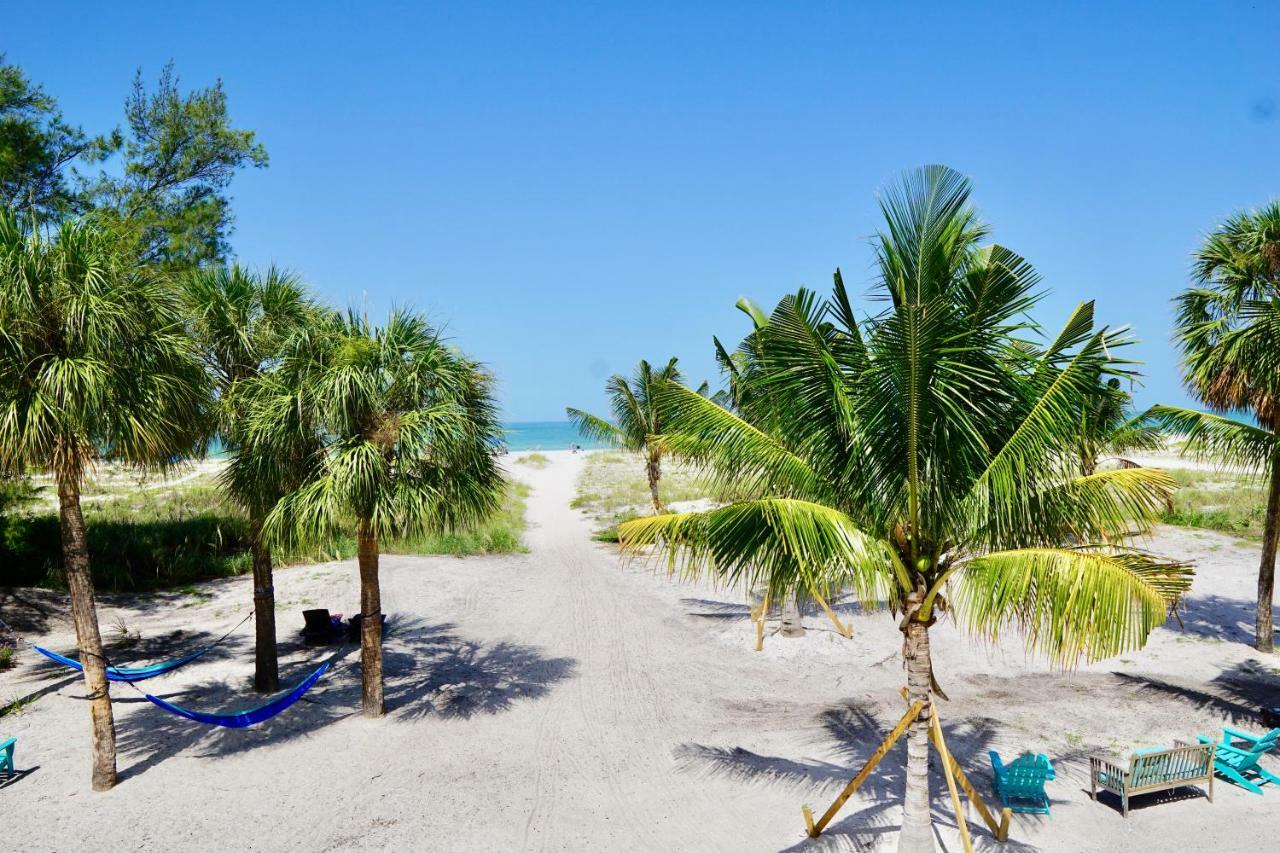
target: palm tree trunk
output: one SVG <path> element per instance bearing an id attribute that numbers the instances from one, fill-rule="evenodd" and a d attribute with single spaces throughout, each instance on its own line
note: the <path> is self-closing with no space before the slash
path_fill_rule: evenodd
<path id="1" fill-rule="evenodd" d="M 279 689 L 278 664 L 275 624 L 275 610 L 272 557 L 270 551 L 262 542 L 262 520 L 254 517 L 250 522 L 251 551 L 253 560 L 253 595 L 256 631 L 255 652 L 255 689 L 261 692 L 273 692 Z"/>
<path id="2" fill-rule="evenodd" d="M 1256 621 L 1256 648 L 1260 651 L 1273 652 L 1273 600 L 1277 551 L 1280 541 L 1280 455 L 1276 456 L 1272 464 L 1258 581 L 1258 591 Z"/>
<path id="3" fill-rule="evenodd" d="M 357 531 L 358 561 L 361 584 L 361 638 L 362 702 L 363 716 L 370 718 L 381 717 L 385 711 L 383 681 L 382 626 L 380 602 L 378 536 L 362 521 Z"/>
<path id="4" fill-rule="evenodd" d="M 660 465 L 660 458 L 656 453 L 650 452 L 646 464 L 646 471 L 651 497 L 652 508 L 655 515 L 662 513 L 662 507 L 659 495 L 659 481 L 661 476 Z"/>
<path id="5" fill-rule="evenodd" d="M 928 734 L 932 708 L 930 693 L 932 674 L 928 625 L 910 617 L 905 630 L 905 653 L 908 676 L 908 700 L 911 704 L 922 700 L 926 703 L 922 712 L 907 730 L 907 760 L 903 820 L 898 849 L 900 853 L 931 853 L 935 850 L 930 817 L 929 746 Z"/>
<path id="6" fill-rule="evenodd" d="M 98 623 L 85 524 L 80 504 L 79 488 L 80 476 L 75 473 L 65 473 L 58 476 L 60 520 L 64 567 L 71 601 L 71 608 L 85 685 L 88 693 L 92 732 L 93 767 L 91 784 L 94 791 L 106 791 L 115 786 L 117 779 L 114 721 L 105 666 L 105 657 Z"/>
<path id="7" fill-rule="evenodd" d="M 781 627 L 781 636 L 789 638 L 804 637 L 806 633 L 802 619 L 802 615 L 799 604 L 799 591 L 783 597 Z"/>

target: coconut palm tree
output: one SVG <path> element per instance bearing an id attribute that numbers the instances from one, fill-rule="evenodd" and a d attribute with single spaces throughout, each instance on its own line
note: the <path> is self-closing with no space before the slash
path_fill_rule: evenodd
<path id="1" fill-rule="evenodd" d="M 421 315 L 396 310 L 381 328 L 354 314 L 335 316 L 310 333 L 300 336 L 278 370 L 265 374 L 250 393 L 249 441 L 286 431 L 302 432 L 301 444 L 313 440 L 320 446 L 311 475 L 299 488 L 285 496 L 269 513 L 263 526 L 269 542 L 309 542 L 336 531 L 352 532 L 356 539 L 361 591 L 362 707 L 367 718 L 384 714 L 379 548 L 386 538 L 426 529 L 450 529 L 483 520 L 499 506 L 504 481 L 492 451 L 500 433 L 488 375 L 477 364 L 448 345 Z"/>
<path id="2" fill-rule="evenodd" d="M 97 615 L 85 523 L 80 503 L 83 478 L 98 462 L 119 460 L 149 469 L 169 468 L 176 454 L 192 453 L 199 445 L 208 394 L 199 359 L 181 323 L 177 294 L 105 233 L 87 224 L 67 222 L 53 232 L 25 226 L 8 213 L 0 213 L 0 468 L 9 473 L 35 468 L 50 471 L 57 487 L 65 575 L 89 703 L 93 737 L 92 788 L 109 790 L 116 782 L 114 724 Z"/>
<path id="3" fill-rule="evenodd" d="M 1238 465 L 1268 480 L 1267 502 L 1259 570 L 1255 636 L 1257 650 L 1273 651 L 1273 602 L 1276 558 L 1280 535 L 1280 202 L 1274 202 L 1258 210 L 1236 214 L 1224 222 L 1207 239 L 1194 258 L 1195 284 L 1177 297 L 1176 339 L 1182 352 L 1184 378 L 1193 395 L 1217 414 L 1175 407 L 1159 406 L 1152 411 L 1171 432 L 1188 440 L 1183 451 Z M 1256 426 L 1234 419 L 1241 415 L 1254 417 Z"/>
<path id="4" fill-rule="evenodd" d="M 263 518 L 279 499 L 301 483 L 315 448 L 290 442 L 301 433 L 284 430 L 262 436 L 263 441 L 248 443 L 241 437 L 246 406 L 241 393 L 250 379 L 258 377 L 278 362 L 291 338 L 319 319 L 319 310 L 298 278 L 273 266 L 262 274 L 235 265 L 195 270 L 180 279 L 190 331 L 201 349 L 216 394 L 217 434 L 231 458 L 221 477 L 222 485 L 247 514 L 253 567 L 253 596 L 256 631 L 255 660 L 255 689 L 270 692 L 279 689 L 272 554 L 262 541 Z"/>
<path id="5" fill-rule="evenodd" d="M 925 702 L 925 713 L 910 727 L 901 851 L 931 850 L 927 732 L 937 685 L 930 651 L 930 628 L 941 614 L 992 640 L 1010 625 L 1020 628 L 1026 645 L 1067 666 L 1140 647 L 1190 581 L 1190 568 L 1126 546 L 1126 536 L 1157 518 L 1173 483 L 1162 471 L 1144 468 L 1106 470 L 1080 477 L 1078 466 L 1079 413 L 1102 375 L 1128 375 L 1129 367 L 1113 357 L 1126 338 L 1094 326 L 1092 303 L 1081 304 L 1056 339 L 1041 345 L 1027 313 L 1036 303 L 1037 274 L 1025 260 L 1003 247 L 982 243 L 987 233 L 969 204 L 969 180 L 947 168 L 933 165 L 911 173 L 881 200 L 886 229 L 875 241 L 882 312 L 858 316 L 838 275 L 831 299 L 821 300 L 806 289 L 785 297 L 739 352 L 745 364 L 741 410 L 729 412 L 669 382 L 656 392 L 667 430 L 654 444 L 701 467 L 718 482 L 753 488 L 756 495 L 706 512 L 662 515 L 625 522 L 619 530 L 624 549 L 666 557 L 671 569 L 769 588 L 775 594 L 802 587 L 824 595 L 847 590 L 867 603 L 887 602 L 900 621 L 910 701 Z"/>
<path id="6" fill-rule="evenodd" d="M 583 435 L 625 450 L 645 454 L 645 467 L 654 514 L 659 513 L 662 507 L 659 492 L 662 453 L 661 449 L 649 442 L 649 437 L 662 432 L 663 425 L 653 401 L 654 390 L 658 383 L 682 381 L 677 365 L 677 358 L 672 357 L 662 369 L 657 371 L 645 360 L 640 361 L 631 380 L 620 374 L 614 375 L 605 383 L 613 416 L 613 422 L 575 408 L 566 408 L 567 415 Z"/>

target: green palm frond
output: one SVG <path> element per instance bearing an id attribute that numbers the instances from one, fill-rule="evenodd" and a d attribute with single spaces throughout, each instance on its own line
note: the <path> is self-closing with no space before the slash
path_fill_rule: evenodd
<path id="1" fill-rule="evenodd" d="M 1165 622 L 1170 608 L 1190 586 L 1192 572 L 1185 563 L 1160 560 L 1140 551 L 1090 548 L 1028 548 L 989 553 L 969 561 L 955 576 L 952 603 L 966 627 L 994 640 L 1010 624 L 1020 628 L 1030 649 L 1044 651 L 1061 664 L 1071 666 L 1079 659 L 1097 660 L 1142 647 L 1151 631 Z"/>
<path id="2" fill-rule="evenodd" d="M 655 444 L 665 452 L 693 463 L 707 471 L 718 484 L 720 494 L 733 489 L 822 500 L 830 497 L 829 487 L 804 459 L 789 450 L 776 439 L 732 412 L 681 385 L 668 382 L 655 396 L 669 433 L 654 437 Z"/>
<path id="3" fill-rule="evenodd" d="M 620 448 L 627 448 L 626 436 L 620 428 L 599 417 L 578 409 L 570 407 L 566 409 L 568 417 L 580 434 L 586 438 L 596 440 Z"/>
<path id="4" fill-rule="evenodd" d="M 1154 406 L 1148 412 L 1149 416 L 1160 423 L 1170 435 L 1184 439 L 1183 453 L 1203 460 L 1240 466 L 1256 472 L 1266 471 L 1280 452 L 1280 440 L 1275 433 L 1223 416 L 1171 406 Z"/>
<path id="5" fill-rule="evenodd" d="M 659 515 L 628 521 L 619 526 L 619 539 L 625 553 L 638 554 L 650 552 L 655 559 L 664 559 L 669 570 L 693 577 L 708 573 L 727 582 L 754 588 L 764 586 L 777 596 L 794 589 L 810 590 L 826 597 L 838 590 L 855 590 L 863 601 L 873 603 L 891 595 L 891 559 L 883 544 L 861 532 L 847 516 L 827 506 L 793 499 L 773 498 L 739 502 L 701 513 Z"/>

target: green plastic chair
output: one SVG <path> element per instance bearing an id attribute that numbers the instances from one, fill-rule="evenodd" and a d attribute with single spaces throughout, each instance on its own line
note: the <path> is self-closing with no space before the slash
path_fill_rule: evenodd
<path id="1" fill-rule="evenodd" d="M 1004 806 L 1015 812 L 1050 814 L 1049 800 L 1044 789 L 1045 781 L 1056 779 L 1056 773 L 1048 757 L 1043 754 L 1024 753 L 1008 765 L 1004 765 L 998 753 L 990 750 L 989 755 L 992 764 L 995 790 Z"/>
<path id="2" fill-rule="evenodd" d="M 1215 741 L 1204 736 L 1197 736 L 1202 744 L 1215 744 L 1215 773 L 1255 794 L 1263 795 L 1261 784 L 1267 783 L 1280 784 L 1280 778 L 1258 765 L 1258 760 L 1275 746 L 1280 736 L 1280 729 L 1273 729 L 1263 736 L 1256 736 L 1233 729 L 1224 727 L 1221 741 Z"/>
<path id="3" fill-rule="evenodd" d="M 15 773 L 13 759 L 13 754 L 16 743 L 16 738 L 10 738 L 0 744 L 0 772 Z"/>

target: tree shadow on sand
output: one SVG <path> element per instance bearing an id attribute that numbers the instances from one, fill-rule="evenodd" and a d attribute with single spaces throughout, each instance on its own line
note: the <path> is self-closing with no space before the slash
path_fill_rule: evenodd
<path id="1" fill-rule="evenodd" d="M 411 721 L 432 717 L 452 719 L 503 712 L 519 701 L 545 696 L 555 684 L 573 676 L 577 663 L 571 659 L 547 657 L 534 647 L 505 642 L 487 644 L 458 636 L 454 624 L 429 624 L 417 619 L 391 618 L 384 641 L 384 684 L 387 713 L 392 720 Z M 263 744 L 280 743 L 305 737 L 326 726 L 360 714 L 361 679 L 359 643 L 346 643 L 322 657 L 296 643 L 281 643 L 281 686 L 285 690 L 303 679 L 326 657 L 334 660 L 331 669 L 302 700 L 277 716 L 246 729 L 228 729 L 199 724 L 154 708 L 140 709 L 117 721 L 117 741 L 120 755 L 130 761 L 121 772 L 122 779 L 137 775 L 174 756 L 189 751 L 200 757 L 221 757 Z M 224 713 L 262 704 L 266 698 L 252 691 L 252 644 L 241 648 L 246 674 L 237 679 L 214 679 L 173 692 L 155 693 L 162 698 L 201 711 Z M 119 703 L 149 703 L 141 695 L 120 693 Z M 284 663 L 284 659 L 310 651 L 311 658 Z"/>
<path id="2" fill-rule="evenodd" d="M 1187 596 L 1184 600 L 1184 606 L 1178 611 L 1177 619 L 1171 619 L 1164 627 L 1171 631 L 1197 637 L 1242 643 L 1252 645 L 1254 641 L 1256 606 L 1255 601 L 1229 598 L 1211 594 Z"/>
<path id="3" fill-rule="evenodd" d="M 743 748 L 685 744 L 674 750 L 678 766 L 684 771 L 778 789 L 779 795 L 795 799 L 797 826 L 803 826 L 799 807 L 806 802 L 818 817 L 876 750 L 896 719 L 886 725 L 874 709 L 849 701 L 819 713 L 813 743 L 838 756 L 835 761 L 762 755 Z M 805 839 L 785 851 L 865 850 L 900 830 L 896 821 L 905 786 L 906 741 L 901 738 L 819 839 Z M 986 751 L 995 746 L 998 722 L 987 718 L 975 718 L 943 724 L 947 745 L 990 808 L 998 812 L 998 802 L 990 788 Z M 937 827 L 955 829 L 956 825 L 937 754 L 931 756 L 932 816 Z M 975 849 L 1018 851 L 1035 849 L 1016 841 L 998 843 L 965 799 L 966 809 L 978 823 L 968 822 Z M 1015 826 L 1041 822 L 1039 815 L 1015 815 Z"/>
<path id="4" fill-rule="evenodd" d="M 1262 707 L 1280 704 L 1280 679 L 1268 665 L 1256 660 L 1250 660 L 1233 665 L 1205 683 L 1198 683 L 1194 686 L 1140 675 L 1115 673 L 1116 678 L 1141 692 L 1155 693 L 1189 704 L 1199 710 L 1210 711 L 1235 723 L 1262 723 Z"/>

